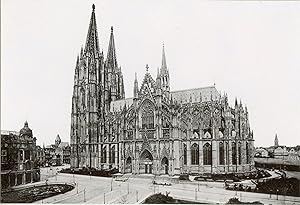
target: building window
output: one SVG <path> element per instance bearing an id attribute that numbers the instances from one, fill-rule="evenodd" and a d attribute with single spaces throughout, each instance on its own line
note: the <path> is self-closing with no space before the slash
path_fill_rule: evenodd
<path id="1" fill-rule="evenodd" d="M 229 144 L 230 143 L 226 142 L 226 148 L 225 146 L 226 150 L 226 164 L 229 164 Z"/>
<path id="2" fill-rule="evenodd" d="M 101 163 L 106 163 L 106 146 L 104 145 L 102 145 L 102 149 L 100 150 L 102 150 L 101 155 Z"/>
<path id="3" fill-rule="evenodd" d="M 250 143 L 246 142 L 246 164 L 249 164 L 250 163 L 250 159 L 249 148 L 249 144 Z"/>
<path id="4" fill-rule="evenodd" d="M 115 162 L 115 146 L 111 146 L 110 149 L 109 155 L 109 159 L 110 163 L 114 164 Z"/>
<path id="5" fill-rule="evenodd" d="M 186 166 L 187 163 L 187 145 L 185 144 L 183 144 L 183 161 Z"/>
<path id="6" fill-rule="evenodd" d="M 240 166 L 242 161 L 241 148 L 241 143 L 238 143 L 238 163 Z"/>
<path id="7" fill-rule="evenodd" d="M 237 164 L 237 158 L 236 147 L 236 143 L 234 142 L 232 142 L 232 164 L 235 165 Z"/>
<path id="8" fill-rule="evenodd" d="M 223 142 L 219 142 L 219 163 L 220 165 L 224 165 L 225 164 L 224 159 L 224 143 Z"/>
<path id="9" fill-rule="evenodd" d="M 149 103 L 151 102 L 146 102 L 142 109 L 142 128 L 145 129 L 154 129 L 154 111 L 151 104 Z"/>
<path id="10" fill-rule="evenodd" d="M 203 164 L 206 165 L 212 165 L 212 152 L 211 145 L 208 143 L 206 143 L 203 147 Z"/>
<path id="11" fill-rule="evenodd" d="M 25 151 L 21 150 L 19 152 L 19 160 L 22 161 L 24 160 L 24 152 Z"/>
<path id="12" fill-rule="evenodd" d="M 194 143 L 191 148 L 191 164 L 194 165 L 199 165 L 199 145 L 195 143 Z"/>
<path id="13" fill-rule="evenodd" d="M 2 149 L 1 152 L 1 162 L 6 162 L 7 160 L 7 150 Z"/>

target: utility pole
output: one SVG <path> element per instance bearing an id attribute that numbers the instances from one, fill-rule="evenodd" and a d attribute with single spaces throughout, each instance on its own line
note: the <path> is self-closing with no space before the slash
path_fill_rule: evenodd
<path id="1" fill-rule="evenodd" d="M 136 200 L 138 203 L 138 191 L 136 191 Z"/>
<path id="2" fill-rule="evenodd" d="M 103 193 L 104 195 L 104 200 L 103 204 L 105 204 L 105 192 Z"/>

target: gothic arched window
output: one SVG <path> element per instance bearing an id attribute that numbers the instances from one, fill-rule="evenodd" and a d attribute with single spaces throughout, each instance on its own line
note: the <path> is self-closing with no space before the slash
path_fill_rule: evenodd
<path id="1" fill-rule="evenodd" d="M 224 165 L 225 164 L 224 161 L 224 146 L 223 142 L 219 142 L 219 163 L 220 165 Z"/>
<path id="2" fill-rule="evenodd" d="M 212 152 L 211 145 L 208 143 L 206 143 L 203 147 L 203 164 L 206 165 L 211 165 L 212 163 Z"/>
<path id="3" fill-rule="evenodd" d="M 241 150 L 241 143 L 238 143 L 238 164 L 240 165 L 242 161 Z"/>
<path id="4" fill-rule="evenodd" d="M 250 159 L 249 148 L 249 144 L 250 143 L 246 142 L 246 164 L 249 164 L 250 163 Z"/>
<path id="5" fill-rule="evenodd" d="M 142 110 L 142 128 L 145 129 L 145 128 L 148 129 L 153 129 L 154 127 L 154 111 L 152 105 L 148 102 L 146 102 L 143 107 Z"/>
<path id="6" fill-rule="evenodd" d="M 199 163 L 199 146 L 198 144 L 194 143 L 191 148 L 191 164 L 194 165 L 198 165 Z"/>
<path id="7" fill-rule="evenodd" d="M 237 152 L 236 147 L 236 143 L 234 142 L 232 142 L 232 164 L 235 165 L 237 164 L 237 155 L 236 150 Z"/>
<path id="8" fill-rule="evenodd" d="M 226 160 L 226 164 L 229 164 L 229 143 L 227 142 L 226 141 L 225 146 Z"/>
<path id="9" fill-rule="evenodd" d="M 183 161 L 186 166 L 187 163 L 187 145 L 185 144 L 183 144 Z"/>
<path id="10" fill-rule="evenodd" d="M 106 163 L 106 146 L 104 145 L 102 145 L 101 159 L 101 163 Z"/>
<path id="11" fill-rule="evenodd" d="M 115 146 L 111 146 L 110 149 L 109 156 L 110 154 L 109 159 L 110 163 L 113 163 L 111 164 L 115 163 Z"/>

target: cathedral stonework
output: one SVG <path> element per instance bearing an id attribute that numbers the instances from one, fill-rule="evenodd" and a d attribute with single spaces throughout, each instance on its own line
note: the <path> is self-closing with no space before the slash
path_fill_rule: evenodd
<path id="1" fill-rule="evenodd" d="M 169 71 L 167 65 L 164 47 L 162 53 L 162 63 L 155 80 L 148 71 L 148 64 L 142 83 L 138 85 L 137 75 L 135 75 L 133 91 L 133 98 L 125 98 L 123 79 L 121 68 L 117 63 L 113 31 L 112 27 L 107 57 L 104 60 L 104 54 L 100 50 L 95 15 L 95 7 L 94 4 L 85 46 L 81 51 L 76 63 L 72 102 L 71 127 L 71 167 L 91 167 L 101 169 L 117 168 L 122 173 L 131 173 L 138 174 L 145 173 L 174 175 L 185 173 L 216 172 L 216 173 L 245 172 L 251 171 L 254 167 L 253 156 L 253 133 L 250 129 L 247 107 L 243 107 L 242 103 L 235 101 L 234 107 L 229 107 L 227 94 L 221 95 L 214 86 L 178 91 L 171 91 Z"/>

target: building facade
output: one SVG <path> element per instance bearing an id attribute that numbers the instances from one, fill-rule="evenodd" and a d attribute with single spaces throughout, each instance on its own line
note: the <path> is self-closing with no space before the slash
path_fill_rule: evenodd
<path id="1" fill-rule="evenodd" d="M 40 170 L 38 162 L 36 158 L 36 149 L 37 151 L 36 143 L 36 139 L 37 138 L 33 137 L 32 130 L 28 127 L 28 123 L 26 121 L 23 128 L 19 132 L 9 131 L 1 131 L 1 185 L 3 189 L 6 189 L 18 185 L 36 182 L 40 180 Z"/>
<path id="2" fill-rule="evenodd" d="M 170 91 L 170 79 L 164 47 L 162 53 L 162 63 L 154 79 L 150 74 L 148 64 L 140 87 L 136 73 L 133 85 L 133 98 L 125 98 L 122 70 L 117 63 L 113 30 L 112 28 L 107 56 L 105 60 L 102 52 L 100 52 L 95 15 L 95 8 L 94 4 L 90 22 L 85 48 L 81 50 L 76 62 L 72 102 L 71 127 L 71 167 L 92 167 L 101 169 L 118 168 L 120 172 L 137 174 L 146 173 L 174 175 L 184 173 L 215 172 L 242 172 L 251 171 L 254 165 L 253 158 L 253 133 L 250 129 L 247 107 L 236 101 L 234 107 L 229 106 L 227 94 L 221 95 L 214 86 L 176 91 Z"/>
<path id="3" fill-rule="evenodd" d="M 55 143 L 50 145 L 48 145 L 44 148 L 45 162 L 44 164 L 47 166 L 59 166 L 63 164 L 70 164 L 70 155 L 71 149 L 68 142 L 62 142 L 60 137 L 59 134 L 58 134 L 55 139 Z"/>

